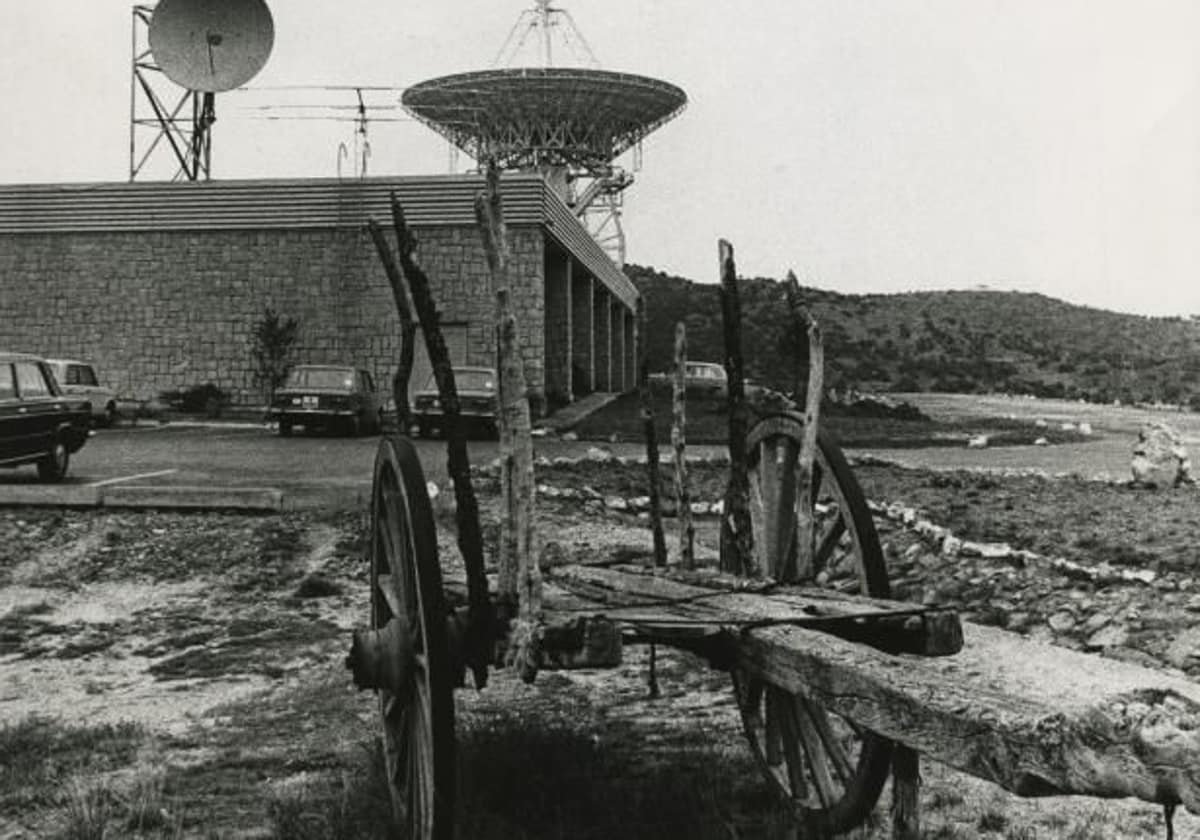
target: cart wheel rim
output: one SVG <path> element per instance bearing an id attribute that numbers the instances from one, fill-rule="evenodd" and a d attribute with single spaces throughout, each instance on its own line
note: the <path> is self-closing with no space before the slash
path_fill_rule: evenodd
<path id="1" fill-rule="evenodd" d="M 805 551 L 799 544 L 798 510 L 805 500 L 799 484 L 798 458 L 803 432 L 802 420 L 794 415 L 775 415 L 762 420 L 748 433 L 751 518 L 759 566 L 780 581 L 886 598 L 891 590 L 877 534 L 862 492 L 839 449 L 818 432 L 809 499 L 813 522 L 810 546 Z M 824 832 L 839 833 L 862 823 L 874 807 L 890 769 L 891 742 L 833 713 L 810 696 L 773 685 L 745 671 L 734 671 L 734 688 L 745 734 L 762 773 L 778 795 L 795 809 L 803 822 Z"/>
<path id="2" fill-rule="evenodd" d="M 399 694 L 385 689 L 378 691 L 386 781 L 397 823 L 413 840 L 434 840 L 452 835 L 455 754 L 452 687 L 446 633 L 446 615 L 433 519 L 423 474 L 410 442 L 391 434 L 382 439 L 377 454 L 373 481 L 369 549 L 371 565 L 371 623 L 379 629 L 395 618 L 408 628 L 412 641 L 411 679 Z"/>

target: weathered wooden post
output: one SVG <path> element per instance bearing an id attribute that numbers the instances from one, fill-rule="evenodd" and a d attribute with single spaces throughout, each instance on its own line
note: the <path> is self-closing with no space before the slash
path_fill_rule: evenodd
<path id="1" fill-rule="evenodd" d="M 793 330 L 798 345 L 807 348 L 807 352 L 797 354 L 807 359 L 807 377 L 797 364 L 796 376 L 797 384 L 803 376 L 806 381 L 803 436 L 797 462 L 797 482 L 798 486 L 796 543 L 799 548 L 796 555 L 795 579 L 810 580 L 814 577 L 813 560 L 815 551 L 814 534 L 813 464 L 816 455 L 819 418 L 823 388 L 823 340 L 819 326 L 802 303 L 795 275 L 788 272 L 788 298 Z"/>
<path id="2" fill-rule="evenodd" d="M 746 442 L 748 423 L 748 409 L 745 398 L 741 343 L 740 304 L 732 244 L 723 239 L 719 243 L 719 256 L 725 352 L 725 366 L 728 384 L 730 475 L 725 495 L 721 531 L 720 566 L 723 571 L 750 576 L 759 576 L 761 572 L 754 557 L 752 525 L 749 508 L 749 485 L 747 465 Z"/>
<path id="3" fill-rule="evenodd" d="M 685 325 L 681 322 L 676 324 L 675 335 L 675 363 L 673 375 L 673 419 L 671 436 L 674 455 L 674 482 L 677 504 L 677 515 L 680 531 L 680 565 L 686 569 L 694 569 L 694 529 L 691 512 L 686 469 L 686 394 L 685 379 L 687 355 L 687 338 Z"/>
<path id="4" fill-rule="evenodd" d="M 427 276 L 413 258 L 417 240 L 407 225 L 401 205 L 397 201 L 393 206 L 393 216 L 398 239 L 398 252 L 400 267 L 408 283 L 414 309 L 420 322 L 444 414 L 447 439 L 447 463 L 455 494 L 457 538 L 468 581 L 468 619 L 464 644 L 465 661 L 472 671 L 476 687 L 483 688 L 487 681 L 488 666 L 492 658 L 493 616 L 485 570 L 477 499 L 470 478 L 470 466 L 464 431 L 460 417 L 460 407 L 450 359 L 440 327 L 440 318 Z"/>
<path id="5" fill-rule="evenodd" d="M 892 840 L 920 840 L 919 797 L 920 782 L 919 769 L 919 753 L 901 744 L 896 744 L 893 754 L 892 763 L 893 786 L 892 791 Z"/>
<path id="6" fill-rule="evenodd" d="M 654 566 L 661 567 L 666 565 L 667 554 L 662 522 L 659 454 L 652 396 L 649 381 L 648 341 L 646 335 L 646 310 L 644 297 L 638 296 L 636 308 L 636 341 L 638 364 L 638 385 L 647 457 L 647 475 L 650 506 L 649 514 L 653 540 Z"/>
<path id="7" fill-rule="evenodd" d="M 407 433 L 411 423 L 411 411 L 408 398 L 408 392 L 414 356 L 416 324 L 414 320 L 408 292 L 398 265 L 381 227 L 374 219 L 369 219 L 368 228 L 383 266 L 391 288 L 400 324 L 400 352 L 397 366 L 392 382 L 393 399 L 395 407 L 397 428 L 402 433 Z M 398 239 L 401 231 L 402 210 L 394 193 L 391 193 L 391 212 Z"/>
<path id="8" fill-rule="evenodd" d="M 523 679 L 531 682 L 536 675 L 540 654 L 541 575 L 535 544 L 534 519 L 535 492 L 530 407 L 516 325 L 509 294 L 508 250 L 499 185 L 499 173 L 493 161 L 488 163 L 485 192 L 476 197 L 475 208 L 496 302 L 496 342 L 500 408 L 498 415 L 501 473 L 502 510 L 498 587 L 501 602 L 517 608 L 507 649 L 507 661 L 520 672 Z"/>

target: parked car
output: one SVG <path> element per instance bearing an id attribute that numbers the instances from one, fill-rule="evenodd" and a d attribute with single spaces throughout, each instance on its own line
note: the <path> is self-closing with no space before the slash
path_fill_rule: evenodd
<path id="1" fill-rule="evenodd" d="M 726 396 L 728 390 L 727 373 L 721 364 L 702 362 L 687 362 L 685 367 L 684 378 L 685 391 L 709 394 L 720 397 Z"/>
<path id="2" fill-rule="evenodd" d="M 115 392 L 110 388 L 100 384 L 94 366 L 87 362 L 69 359 L 46 359 L 54 374 L 57 382 L 64 394 L 86 398 L 91 402 L 93 422 L 97 425 L 111 428 L 117 416 L 117 402 Z"/>
<path id="3" fill-rule="evenodd" d="M 48 363 L 39 357 L 25 354 L 0 353 L 0 467 L 11 468 L 34 463 L 42 481 L 59 481 L 66 475 L 72 454 L 78 451 L 88 439 L 92 409 L 88 400 L 66 395 L 61 391 Z"/>
<path id="4" fill-rule="evenodd" d="M 277 392 L 268 413 L 269 419 L 277 421 L 280 436 L 289 436 L 295 426 L 331 428 L 340 428 L 353 435 L 382 431 L 383 409 L 380 395 L 369 372 L 351 366 L 306 364 L 293 367 L 284 385 Z"/>
<path id="5" fill-rule="evenodd" d="M 457 367 L 453 368 L 461 418 L 490 435 L 495 435 L 497 427 L 497 379 L 495 370 L 487 367 Z M 430 437 L 436 429 L 444 432 L 445 420 L 436 381 L 432 375 L 425 386 L 414 394 L 414 415 L 419 436 Z"/>

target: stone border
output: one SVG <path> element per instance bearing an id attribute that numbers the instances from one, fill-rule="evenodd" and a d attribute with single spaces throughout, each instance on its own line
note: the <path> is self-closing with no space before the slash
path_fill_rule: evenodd
<path id="1" fill-rule="evenodd" d="M 222 487 L 167 485 L 108 485 L 104 486 L 59 484 L 21 484 L 17 485 L 0 485 L 0 507 L 39 506 L 47 507 L 165 509 L 190 510 L 230 510 L 273 513 L 284 510 L 284 491 L 274 488 L 250 487 Z"/>
<path id="2" fill-rule="evenodd" d="M 1015 549 L 1007 543 L 983 543 L 965 540 L 945 528 L 919 516 L 917 510 L 899 503 L 885 504 L 868 500 L 868 506 L 872 513 L 904 528 L 947 557 L 979 558 L 1007 562 L 1020 567 L 1039 565 L 1071 578 L 1097 583 L 1136 583 L 1151 585 L 1157 578 L 1155 571 L 1122 569 L 1106 563 L 1087 567 L 1063 557 L 1049 557 L 1027 550 Z M 1087 480 L 1074 473 L 1052 474 L 1044 470 L 1025 468 L 926 468 L 866 453 L 848 459 L 852 465 L 882 466 L 941 473 L 963 472 L 1004 477 L 1034 477 L 1049 480 L 1082 480 L 1113 485 L 1119 483 L 1103 475 Z M 537 484 L 537 493 L 547 498 L 599 502 L 605 509 L 617 512 L 640 514 L 649 512 L 649 496 L 630 497 L 606 496 L 589 488 L 562 488 L 547 484 Z M 647 456 L 621 457 L 604 448 L 591 447 L 585 455 L 575 458 L 538 456 L 534 467 L 569 467 L 589 462 L 625 465 L 646 465 Z M 711 502 L 699 501 L 691 503 L 692 514 L 699 516 L 721 516 L 724 511 L 723 499 Z M 729 462 L 728 454 L 687 457 L 688 464 L 723 465 Z M 473 472 L 485 476 L 498 476 L 500 464 L 497 460 L 486 466 L 474 468 Z M 660 464 L 674 464 L 674 453 L 666 452 L 660 455 Z M 664 505 L 663 516 L 673 516 L 675 511 Z"/>

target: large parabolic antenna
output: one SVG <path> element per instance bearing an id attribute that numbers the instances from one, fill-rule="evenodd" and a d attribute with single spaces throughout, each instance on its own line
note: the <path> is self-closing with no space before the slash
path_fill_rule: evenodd
<path id="1" fill-rule="evenodd" d="M 189 90 L 209 93 L 230 90 L 246 83 L 261 70 L 270 54 L 274 40 L 274 27 L 270 11 L 262 0 L 161 0 L 154 10 L 149 29 L 150 48 L 159 68 L 175 83 Z"/>
<path id="2" fill-rule="evenodd" d="M 212 125 L 216 120 L 214 94 L 240 87 L 256 75 L 266 63 L 274 43 L 274 23 L 264 0 L 160 0 L 156 5 L 134 4 L 132 114 L 130 180 L 142 174 L 156 149 L 168 149 L 174 154 L 174 179 L 197 180 L 211 176 Z"/>
<path id="3" fill-rule="evenodd" d="M 407 88 L 400 100 L 405 109 L 479 162 L 494 161 L 502 169 L 543 172 L 616 261 L 624 263 L 624 236 L 620 223 L 621 194 L 634 178 L 614 163 L 617 157 L 632 149 L 639 149 L 642 139 L 681 112 L 688 101 L 682 88 L 650 77 L 598 69 L 586 41 L 565 10 L 551 6 L 549 0 L 539 0 L 536 7 L 522 13 L 498 58 L 515 57 L 526 42 L 541 46 L 541 66 L 506 67 L 434 78 Z M 556 36 L 567 48 L 584 49 L 588 67 L 551 67 Z"/>

